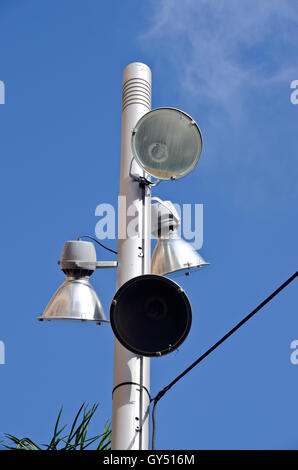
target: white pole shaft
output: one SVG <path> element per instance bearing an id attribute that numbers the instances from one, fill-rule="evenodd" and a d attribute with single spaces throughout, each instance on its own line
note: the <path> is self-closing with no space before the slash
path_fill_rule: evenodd
<path id="1" fill-rule="evenodd" d="M 121 156 L 120 187 L 118 209 L 118 251 L 117 290 L 128 280 L 134 277 L 151 272 L 151 245 L 150 241 L 151 233 L 151 192 L 149 187 L 144 188 L 129 175 L 132 161 L 131 139 L 133 130 L 138 120 L 151 109 L 151 71 L 147 65 L 140 63 L 131 63 L 124 69 L 123 82 Z M 112 450 L 147 450 L 149 446 L 149 427 L 150 359 L 136 355 L 125 348 L 115 338 L 112 425 Z M 131 222 L 131 228 L 136 225 L 134 217 L 138 217 L 138 237 L 129 231 L 129 222 Z M 142 176 L 147 176 L 135 161 L 133 167 L 133 173 Z"/>

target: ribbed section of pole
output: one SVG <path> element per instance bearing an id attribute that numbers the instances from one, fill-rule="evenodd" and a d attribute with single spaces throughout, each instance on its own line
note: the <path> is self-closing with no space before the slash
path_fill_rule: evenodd
<path id="1" fill-rule="evenodd" d="M 118 251 L 117 290 L 124 283 L 134 277 L 151 272 L 151 246 L 150 242 L 151 230 L 151 193 L 150 188 L 144 188 L 130 176 L 132 161 L 131 139 L 133 130 L 138 120 L 151 109 L 151 71 L 147 65 L 140 63 L 131 63 L 124 69 L 123 80 L 122 121 L 121 154 L 120 186 L 118 206 Z M 150 364 L 150 359 L 138 356 L 127 350 L 115 339 L 112 426 L 112 450 L 147 450 L 149 446 L 149 418 Z M 132 168 L 134 174 L 145 176 L 144 172 L 134 160 Z M 138 233 L 136 236 L 134 228 L 138 226 Z"/>

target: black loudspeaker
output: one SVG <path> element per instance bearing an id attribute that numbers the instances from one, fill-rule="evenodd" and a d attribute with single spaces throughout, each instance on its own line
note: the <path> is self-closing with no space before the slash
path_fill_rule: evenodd
<path id="1" fill-rule="evenodd" d="M 163 276 L 149 274 L 130 279 L 117 291 L 111 304 L 110 313 L 111 326 L 116 337 L 123 346 L 138 355 L 147 356 L 159 356 L 167 354 L 176 349 L 185 340 L 191 327 L 192 317 L 191 307 L 188 298 L 180 286 L 173 281 Z"/>

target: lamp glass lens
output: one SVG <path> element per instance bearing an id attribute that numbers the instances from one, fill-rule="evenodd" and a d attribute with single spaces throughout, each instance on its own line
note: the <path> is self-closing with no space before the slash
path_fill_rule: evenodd
<path id="1" fill-rule="evenodd" d="M 189 173 L 196 165 L 200 157 L 202 149 L 202 139 L 200 129 L 190 116 L 179 110 L 171 108 L 159 108 L 145 114 L 138 122 L 134 130 L 132 137 L 132 148 L 134 156 L 139 164 L 150 174 L 155 177 L 161 179 L 177 179 L 182 177 Z"/>

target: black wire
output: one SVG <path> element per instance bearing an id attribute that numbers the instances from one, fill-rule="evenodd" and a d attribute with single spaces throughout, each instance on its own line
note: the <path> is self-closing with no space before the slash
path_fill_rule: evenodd
<path id="1" fill-rule="evenodd" d="M 81 238 L 88 238 L 94 241 L 100 245 L 100 246 L 109 251 L 115 254 L 118 254 L 116 250 L 115 252 L 114 250 L 107 247 L 100 242 L 96 239 L 95 238 L 88 235 L 83 235 L 79 237 L 78 238 L 79 241 Z"/>
<path id="2" fill-rule="evenodd" d="M 277 295 L 289 284 L 297 277 L 298 271 L 295 273 L 268 297 L 261 303 L 249 314 L 242 320 L 224 336 L 216 343 L 203 354 L 194 362 L 178 376 L 169 384 L 160 391 L 155 397 L 151 399 L 151 402 L 154 401 L 152 412 L 152 425 L 153 429 L 152 434 L 152 450 L 156 449 L 155 448 L 155 439 L 156 429 L 155 416 L 156 406 L 158 402 L 171 387 L 175 384 L 189 372 L 219 346 L 234 333 L 244 324 Z"/>

